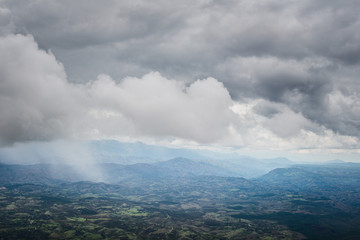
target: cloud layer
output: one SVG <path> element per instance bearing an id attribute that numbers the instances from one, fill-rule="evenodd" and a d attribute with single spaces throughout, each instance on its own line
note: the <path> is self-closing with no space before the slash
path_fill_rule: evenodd
<path id="1" fill-rule="evenodd" d="M 360 132 L 360 88 L 358 82 L 360 59 L 360 6 L 355 0 L 343 1 L 285 1 L 281 0 L 257 1 L 246 0 L 221 2 L 208 0 L 190 1 L 108 1 L 106 5 L 99 1 L 42 1 L 2 0 L 0 4 L 0 112 L 0 140 L 2 145 L 23 141 L 68 138 L 118 137 L 183 139 L 200 143 L 212 143 L 228 145 L 299 149 L 306 148 L 316 148 L 357 149 Z"/>
<path id="2" fill-rule="evenodd" d="M 32 36 L 16 35 L 10 35 L 0 38 L 0 51 L 3 57 L 0 63 L 1 86 L 0 91 L 1 102 L 0 107 L 2 114 L 0 118 L 0 129 L 1 143 L 8 144 L 15 142 L 34 140 L 48 140 L 65 137 L 103 137 L 130 136 L 177 137 L 202 142 L 212 142 L 222 138 L 227 134 L 227 128 L 234 120 L 235 115 L 230 109 L 233 103 L 231 97 L 221 82 L 211 78 L 196 81 L 187 86 L 182 82 L 167 79 L 155 72 L 148 73 L 141 78 L 134 78 L 128 77 L 117 83 L 107 75 L 99 75 L 98 79 L 85 84 L 72 84 L 67 81 L 63 66 L 57 62 L 53 54 L 39 49 Z"/>

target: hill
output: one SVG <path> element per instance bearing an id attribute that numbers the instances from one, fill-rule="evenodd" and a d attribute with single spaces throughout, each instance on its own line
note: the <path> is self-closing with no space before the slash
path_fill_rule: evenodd
<path id="1" fill-rule="evenodd" d="M 265 184 L 270 184 L 279 188 L 300 189 L 310 189 L 314 190 L 319 189 L 347 189 L 360 188 L 360 164 L 354 163 L 333 163 L 335 164 L 311 165 L 313 164 L 302 165 L 298 165 L 288 168 L 281 168 L 275 169 L 257 179 L 259 181 Z"/>

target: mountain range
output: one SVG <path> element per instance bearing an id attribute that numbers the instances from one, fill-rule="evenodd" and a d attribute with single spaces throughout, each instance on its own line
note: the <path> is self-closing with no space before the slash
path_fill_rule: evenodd
<path id="1" fill-rule="evenodd" d="M 262 159 L 246 156 L 242 156 L 235 152 L 219 152 L 202 149 L 194 149 L 169 147 L 150 145 L 139 142 L 131 143 L 125 143 L 113 140 L 104 140 L 100 141 L 80 142 L 70 144 L 61 142 L 49 143 L 36 143 L 25 145 L 19 145 L 8 148 L 0 149 L 0 162 L 8 164 L 24 164 L 28 165 L 39 164 L 49 164 L 59 167 L 55 165 L 72 165 L 76 163 L 87 170 L 88 165 L 111 163 L 123 165 L 142 164 L 152 164 L 178 158 L 190 159 L 203 164 L 209 164 L 223 170 L 227 169 L 226 175 L 240 176 L 247 178 L 258 177 L 276 168 L 284 167 L 288 167 L 296 163 L 284 158 Z M 220 171 L 218 175 L 224 175 Z"/>
<path id="2" fill-rule="evenodd" d="M 2 185 L 28 183 L 49 185 L 64 182 L 95 181 L 115 184 L 124 182 L 151 181 L 179 178 L 188 178 L 202 176 L 225 177 L 242 177 L 241 172 L 246 170 L 237 171 L 240 165 L 235 163 L 231 171 L 230 163 L 224 164 L 225 168 L 202 161 L 196 161 L 185 158 L 175 158 L 165 161 L 161 161 L 153 163 L 139 163 L 126 165 L 114 163 L 103 163 L 80 168 L 76 166 L 62 165 L 39 164 L 29 165 L 14 165 L 0 164 L 0 182 Z M 260 185 L 269 185 L 278 187 L 284 189 L 313 189 L 314 191 L 319 188 L 324 189 L 328 187 L 351 188 L 359 188 L 360 184 L 360 164 L 354 163 L 332 163 L 334 164 L 310 165 L 297 165 L 287 168 L 276 168 L 263 175 L 252 180 Z M 93 172 L 95 168 L 97 172 Z"/>

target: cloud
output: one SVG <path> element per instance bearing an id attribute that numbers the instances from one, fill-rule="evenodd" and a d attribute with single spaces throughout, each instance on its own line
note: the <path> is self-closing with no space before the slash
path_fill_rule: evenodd
<path id="1" fill-rule="evenodd" d="M 272 151 L 300 151 L 305 150 L 310 153 L 316 151 L 353 151 L 359 147 L 358 138 L 353 136 L 339 134 L 321 125 L 307 119 L 300 113 L 295 112 L 285 105 L 268 101 L 263 99 L 252 100 L 248 99 L 242 102 L 236 102 L 231 109 L 238 115 L 241 125 L 234 125 L 230 137 L 225 140 L 225 144 L 236 146 L 240 146 L 244 149 L 251 149 L 257 151 L 261 151 L 265 150 Z"/>
<path id="2" fill-rule="evenodd" d="M 182 82 L 166 79 L 158 73 L 154 72 L 142 76 L 142 78 L 133 78 L 129 77 L 124 79 L 118 84 L 109 77 L 104 75 L 99 76 L 97 80 L 88 84 L 91 99 L 98 105 L 102 107 L 96 111 L 106 112 L 109 118 L 119 118 L 119 114 L 133 124 L 134 131 L 138 134 L 146 134 L 152 136 L 159 136 L 178 137 L 203 142 L 212 142 L 226 135 L 229 124 L 234 121 L 234 115 L 230 109 L 232 104 L 232 100 L 228 92 L 224 87 L 223 84 L 212 78 L 198 80 L 186 87 Z"/>
<path id="3" fill-rule="evenodd" d="M 18 33 L 33 34 L 43 49 L 51 48 L 63 57 L 62 62 L 71 69 L 72 56 L 68 49 L 74 51 L 87 48 L 86 53 L 96 56 L 98 50 L 108 46 L 112 49 L 102 54 L 102 58 L 111 58 L 121 64 L 130 59 L 136 65 L 155 69 L 170 74 L 179 74 L 186 72 L 187 76 L 194 77 L 199 74 L 214 75 L 210 67 L 234 57 L 265 56 L 274 56 L 280 58 L 300 59 L 314 56 L 328 58 L 344 64 L 356 64 L 360 58 L 359 49 L 359 36 L 356 31 L 359 27 L 359 7 L 356 1 L 320 1 L 314 2 L 309 0 L 294 2 L 275 0 L 254 2 L 250 0 L 221 2 L 213 1 L 174 1 L 170 3 L 161 0 L 149 2 L 140 0 L 135 2 L 121 1 L 108 1 L 106 5 L 99 1 L 38 1 L 6 0 L 1 4 L 10 11 Z M 115 65 L 109 73 L 113 76 L 117 71 Z M 92 65 L 101 73 L 102 65 Z M 129 75 L 125 69 L 122 76 L 115 76 L 121 78 Z"/>
<path id="4" fill-rule="evenodd" d="M 106 137 L 123 136 L 127 137 L 180 138 L 204 143 L 221 142 L 231 145 L 265 146 L 275 140 L 283 147 L 304 146 L 300 138 L 329 139 L 334 136 L 334 142 L 323 140 L 330 146 L 354 147 L 354 140 L 360 137 L 358 82 L 360 58 L 359 17 L 360 5 L 355 1 L 284 1 L 280 0 L 256 1 L 251 0 L 218 2 L 209 0 L 191 1 L 108 1 L 106 5 L 99 1 L 40 1 L 5 0 L 0 2 L 1 66 L 0 110 L 7 113 L 0 115 L 0 131 L 2 144 L 10 144 L 17 141 L 54 139 L 59 137 L 72 138 Z M 234 105 L 241 106 L 241 114 L 232 111 Z"/>
<path id="5" fill-rule="evenodd" d="M 12 17 L 19 33 L 32 33 L 43 49 L 52 48 L 64 56 L 63 62 L 71 61 L 68 49 L 74 50 L 84 48 L 95 56 L 94 48 L 100 49 L 104 46 L 115 46 L 111 51 L 116 51 L 119 64 L 130 58 L 135 64 L 152 68 L 157 67 L 158 71 L 179 74 L 191 68 L 187 73 L 192 76 L 197 71 L 208 75 L 209 67 L 225 61 L 228 57 L 271 56 L 298 59 L 315 56 L 335 59 L 345 63 L 356 63 L 359 58 L 358 45 L 359 7 L 355 1 L 319 1 L 315 3 L 311 1 L 291 2 L 276 0 L 255 3 L 251 0 L 241 1 L 227 1 L 226 4 L 215 1 L 174 1 L 170 4 L 165 1 L 138 1 L 134 2 L 122 1 L 108 1 L 106 5 L 98 1 L 30 1 L 13 0 L 2 2 L 12 13 Z M 101 56 L 109 57 L 111 50 Z M 117 78 L 130 75 L 125 73 Z M 99 73 L 104 65 L 100 64 Z"/>
<path id="6" fill-rule="evenodd" d="M 313 96 L 317 91 L 321 91 L 322 87 L 332 82 L 320 71 L 325 68 L 332 68 L 331 64 L 326 59 L 308 58 L 303 60 L 283 59 L 269 56 L 267 57 L 240 57 L 230 58 L 225 62 L 217 66 L 217 70 L 228 79 L 233 79 L 233 81 L 228 80 L 227 84 L 232 86 L 234 96 L 238 98 L 243 97 L 259 97 L 268 99 L 272 101 L 283 102 L 291 101 L 286 97 L 292 92 L 298 92 L 299 94 Z"/>
<path id="7" fill-rule="evenodd" d="M 38 140 L 47 140 L 56 137 L 67 136 L 71 134 L 74 117 L 81 114 L 82 108 L 80 103 L 81 93 L 67 82 L 65 73 L 62 65 L 56 61 L 55 57 L 51 53 L 40 50 L 34 40 L 31 36 L 15 35 L 10 35 L 0 38 L 0 51 L 2 56 L 0 60 L 0 144 L 10 144 L 17 141 Z"/>
<path id="8" fill-rule="evenodd" d="M 258 107 L 257 111 L 265 116 L 278 113 L 289 108 L 297 114 L 299 114 L 308 121 L 321 125 L 331 130 L 340 134 L 359 137 L 359 131 L 355 130 L 360 128 L 359 122 L 356 120 L 359 114 L 360 100 L 358 94 L 359 88 L 355 81 L 356 76 L 359 72 L 355 67 L 339 66 L 324 58 L 306 58 L 302 60 L 284 59 L 272 57 L 237 57 L 228 60 L 217 67 L 229 79 L 238 79 L 231 82 L 229 80 L 227 86 L 232 86 L 230 92 L 238 98 L 242 98 L 265 99 L 275 103 L 283 104 L 282 108 L 272 109 L 264 106 Z"/>
<path id="9" fill-rule="evenodd" d="M 275 115 L 264 123 L 264 126 L 271 130 L 272 131 L 277 135 L 283 138 L 291 137 L 298 134 L 301 130 L 308 129 L 309 129 L 312 124 L 308 119 L 304 118 L 301 114 L 297 114 L 291 111 L 287 110 L 287 111 L 282 112 Z"/>
<path id="10" fill-rule="evenodd" d="M 177 26 L 181 18 L 186 13 L 182 13 L 177 9 L 186 6 L 186 1 L 178 2 L 174 5 L 162 0 L 154 2 L 140 1 L 134 2 L 109 0 L 106 5 L 99 1 L 72 1 L 68 0 L 62 1 L 28 1 L 17 0 L 13 1 L 4 1 L 4 5 L 8 7 L 13 14 L 15 24 L 18 26 L 17 31 L 24 33 L 32 33 L 38 37 L 37 40 L 42 47 L 47 48 L 53 47 L 58 48 L 76 48 L 97 45 L 116 41 L 118 42 L 136 39 L 141 39 L 156 34 L 161 34 Z M 56 32 L 48 31 L 50 27 L 58 30 Z"/>
<path id="11" fill-rule="evenodd" d="M 4 36 L 8 34 L 13 32 L 14 30 L 14 25 L 11 18 L 11 13 L 9 9 L 5 8 L 4 8 L 0 6 L 0 36 Z"/>
<path id="12" fill-rule="evenodd" d="M 12 146 L 4 147 L 0 148 L 0 159 L 1 163 L 10 164 L 41 164 L 43 163 L 48 164 L 48 170 L 50 170 L 50 174 L 54 174 L 55 176 L 72 174 L 77 173 L 73 178 L 78 180 L 80 175 L 84 179 L 92 181 L 104 181 L 102 172 L 96 164 L 99 163 L 94 156 L 93 150 L 88 143 L 68 140 L 57 140 L 42 142 L 37 141 L 17 143 Z M 63 169 L 64 165 L 71 167 L 69 168 Z"/>
<path id="13" fill-rule="evenodd" d="M 0 73 L 1 78 L 0 99 L 0 109 L 2 113 L 0 119 L 0 135 L 2 144 L 10 144 L 16 142 L 35 140 L 46 140 L 84 136 L 97 133 L 101 136 L 113 137 L 128 135 L 139 136 L 143 135 L 154 136 L 178 137 L 203 142 L 213 142 L 227 134 L 227 128 L 233 120 L 234 115 L 229 108 L 232 104 L 232 99 L 223 84 L 212 78 L 199 80 L 187 86 L 181 82 L 167 79 L 155 72 L 144 75 L 141 79 L 128 77 L 117 83 L 108 76 L 101 74 L 97 80 L 84 84 L 75 85 L 68 82 L 62 64 L 58 63 L 52 53 L 39 50 L 37 45 L 31 36 L 17 35 L 9 35 L 0 39 L 0 50 L 2 54 Z"/>

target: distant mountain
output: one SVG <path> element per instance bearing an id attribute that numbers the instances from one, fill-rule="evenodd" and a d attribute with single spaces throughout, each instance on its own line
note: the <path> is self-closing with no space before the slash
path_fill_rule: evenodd
<path id="1" fill-rule="evenodd" d="M 62 165 L 37 164 L 31 165 L 10 165 L 0 164 L 0 184 L 30 183 L 41 184 L 53 184 L 61 182 L 94 181 L 102 181 L 110 183 L 117 183 L 123 181 L 131 181 L 173 178 L 199 176 L 233 176 L 237 175 L 228 170 L 206 163 L 183 158 L 177 158 L 152 164 L 144 163 L 139 163 L 127 165 L 123 165 L 114 163 L 104 163 L 80 169 L 76 166 Z"/>
<path id="2" fill-rule="evenodd" d="M 161 161 L 166 161 L 170 159 L 176 159 L 180 168 L 181 166 L 179 159 L 183 158 L 184 159 L 193 160 L 193 162 L 187 164 L 194 164 L 198 162 L 202 164 L 211 164 L 213 171 L 211 170 L 209 165 L 208 167 L 208 172 L 218 176 L 239 176 L 249 178 L 258 177 L 276 168 L 283 167 L 288 167 L 295 164 L 286 158 L 261 159 L 245 156 L 241 156 L 236 153 L 222 153 L 199 149 L 172 148 L 159 146 L 148 145 L 140 142 L 134 143 L 124 143 L 112 140 L 105 140 L 101 141 L 95 141 L 91 142 L 92 155 L 93 155 L 97 162 L 116 163 L 127 165 L 137 163 L 150 163 L 150 164 Z M 169 167 L 173 168 L 177 164 L 174 162 L 169 162 L 168 165 L 174 165 Z M 197 166 L 198 170 L 205 166 Z M 188 170 L 186 169 L 178 170 L 180 171 Z"/>
<path id="3" fill-rule="evenodd" d="M 204 162 L 196 161 L 184 158 L 175 158 L 170 160 L 161 162 L 154 163 L 154 165 L 169 173 L 170 173 L 174 176 L 201 176 L 199 175 L 206 176 L 235 176 L 237 174 L 227 169 L 223 168 Z"/>
<path id="4" fill-rule="evenodd" d="M 177 158 L 184 158 L 199 162 L 207 163 L 217 167 L 223 170 L 228 170 L 232 175 L 250 178 L 261 176 L 273 169 L 281 167 L 288 167 L 294 164 L 285 158 L 261 159 L 245 156 L 241 156 L 235 152 L 219 152 L 200 149 L 176 148 L 160 146 L 150 145 L 139 142 L 131 143 L 126 143 L 113 140 L 99 140 L 101 141 L 79 142 L 63 142 L 63 141 L 44 143 L 38 142 L 26 144 L 20 144 L 12 147 L 4 148 L 0 148 L 0 162 L 11 164 L 37 164 L 41 163 L 62 164 L 66 163 L 70 164 L 75 163 L 82 164 L 86 170 L 88 165 L 94 165 L 104 163 L 113 163 L 125 165 L 129 165 L 139 163 L 151 164 L 157 162 Z"/>
<path id="5" fill-rule="evenodd" d="M 113 140 L 104 140 L 100 141 L 93 141 L 88 143 L 93 155 L 97 162 L 117 163 L 122 164 L 147 163 L 151 163 L 159 161 L 163 161 L 174 158 L 181 157 L 193 159 L 199 159 L 199 160 L 208 158 L 207 154 L 204 155 L 202 150 L 196 150 L 180 148 L 173 148 L 160 146 L 150 145 L 145 144 L 140 142 L 132 143 L 125 143 Z"/>
<path id="6" fill-rule="evenodd" d="M 308 188 L 313 188 L 322 185 L 323 180 L 321 175 L 307 171 L 301 168 L 278 168 L 271 171 L 258 179 L 262 182 L 283 188 L 299 189 Z"/>
<path id="7" fill-rule="evenodd" d="M 346 163 L 342 160 L 338 159 L 336 159 L 328 161 L 325 163 L 330 164 L 339 164 Z"/>
<path id="8" fill-rule="evenodd" d="M 148 180 L 168 177 L 171 176 L 157 167 L 150 164 L 144 163 L 140 163 L 129 165 L 123 165 L 112 163 L 105 163 L 103 164 L 99 164 L 98 167 L 101 171 L 103 176 L 103 181 L 110 183 L 117 183 L 123 181 L 136 180 Z"/>
<path id="9" fill-rule="evenodd" d="M 0 164 L 0 184 L 19 184 L 23 183 L 44 184 L 50 185 L 55 184 L 61 182 L 65 179 L 69 181 L 76 181 L 81 180 L 72 168 L 64 166 L 57 166 L 57 170 L 54 169 L 54 167 L 46 164 L 26 165 L 10 165 Z"/>
<path id="10" fill-rule="evenodd" d="M 219 167 L 226 169 L 234 173 L 238 176 L 248 178 L 252 178 L 259 177 L 263 175 L 276 168 L 290 167 L 295 164 L 289 160 L 285 158 L 261 159 L 254 158 L 245 156 L 239 156 L 238 158 L 232 159 L 221 160 L 215 159 L 210 159 L 205 162 L 207 162 Z"/>
<path id="11" fill-rule="evenodd" d="M 326 189 L 337 189 L 335 188 L 347 189 L 360 188 L 360 164 L 354 163 L 334 163 L 330 164 L 316 164 L 299 165 L 289 168 L 281 168 L 275 169 L 257 179 L 261 182 L 282 188 L 301 189 L 311 189 L 315 190 L 319 188 Z"/>
<path id="12" fill-rule="evenodd" d="M 236 174 L 226 169 L 220 168 L 204 162 L 199 162 L 184 158 L 175 158 L 170 160 L 153 163 L 152 164 L 140 163 L 128 165 L 123 165 L 111 163 L 100 164 L 99 166 L 102 170 L 104 177 L 105 181 L 109 182 L 114 183 L 121 181 L 127 181 L 131 179 L 142 180 L 160 179 L 169 178 L 187 177 L 198 176 L 236 176 Z"/>
<path id="13" fill-rule="evenodd" d="M 231 171 L 228 169 L 210 164 L 206 162 L 196 161 L 184 158 L 175 158 L 170 160 L 153 163 L 139 163 L 127 165 L 123 165 L 114 163 L 104 163 L 96 165 L 90 165 L 85 167 L 62 165 L 39 164 L 31 165 L 12 165 L 0 164 L 0 185 L 17 184 L 27 183 L 51 185 L 67 182 L 91 181 L 95 182 L 116 183 L 134 184 L 132 183 L 164 181 L 180 179 L 190 179 L 196 177 L 208 177 L 209 179 L 219 177 L 224 177 L 238 179 L 241 177 L 236 171 Z M 343 190 L 360 189 L 360 164 L 352 163 L 331 163 L 333 164 L 313 165 L 298 165 L 287 168 L 277 168 L 262 176 L 250 181 L 258 186 L 265 186 L 276 189 L 297 191 L 304 190 L 310 191 L 325 190 Z"/>

